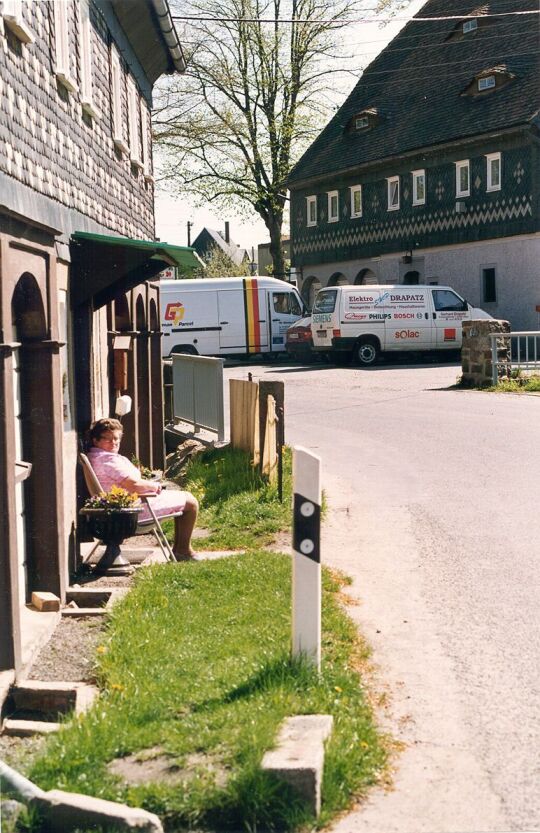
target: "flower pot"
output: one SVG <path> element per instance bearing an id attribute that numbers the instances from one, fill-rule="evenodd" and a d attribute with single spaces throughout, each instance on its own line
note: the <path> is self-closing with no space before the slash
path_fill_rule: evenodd
<path id="1" fill-rule="evenodd" d="M 138 523 L 138 518 L 141 507 L 136 508 L 111 509 L 101 508 L 84 508 L 80 510 L 80 514 L 86 517 L 89 531 L 92 536 L 102 541 L 106 546 L 106 550 L 96 566 L 96 572 L 103 572 L 118 568 L 125 569 L 130 566 L 128 561 L 121 554 L 120 546 L 124 539 L 135 534 Z"/>

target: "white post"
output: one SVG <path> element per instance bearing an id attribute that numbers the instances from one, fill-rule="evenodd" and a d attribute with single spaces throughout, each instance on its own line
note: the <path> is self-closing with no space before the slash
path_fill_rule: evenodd
<path id="1" fill-rule="evenodd" d="M 321 481 L 321 458 L 298 446 L 293 448 L 293 551 L 292 594 L 292 657 L 306 656 L 320 671 L 321 651 L 321 578 L 320 545 Z"/>

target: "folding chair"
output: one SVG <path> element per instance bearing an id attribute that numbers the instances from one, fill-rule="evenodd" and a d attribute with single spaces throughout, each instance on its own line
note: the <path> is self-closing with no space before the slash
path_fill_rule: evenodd
<path id="1" fill-rule="evenodd" d="M 167 561 L 177 561 L 177 559 L 159 521 L 180 516 L 184 513 L 180 511 L 163 516 L 157 517 L 151 505 L 151 499 L 157 497 L 156 493 L 139 494 L 141 499 L 147 506 L 151 516 L 150 519 L 139 521 L 135 534 L 135 536 L 152 532 Z M 87 455 L 80 452 L 79 457 L 86 485 L 90 496 L 97 495 L 104 491 L 95 473 Z M 98 541 L 86 558 L 87 562 L 89 559 L 101 542 Z"/>

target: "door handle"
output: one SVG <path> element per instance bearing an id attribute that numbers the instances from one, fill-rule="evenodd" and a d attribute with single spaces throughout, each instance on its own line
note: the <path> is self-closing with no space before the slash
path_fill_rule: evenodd
<path id="1" fill-rule="evenodd" d="M 436 319 L 437 317 L 437 315 L 434 311 L 433 315 L 433 319 Z"/>
<path id="2" fill-rule="evenodd" d="M 428 313 L 426 311 L 425 315 L 425 319 L 428 319 L 429 317 Z"/>
<path id="3" fill-rule="evenodd" d="M 227 321 L 220 321 L 220 325 L 226 325 L 230 323 Z"/>

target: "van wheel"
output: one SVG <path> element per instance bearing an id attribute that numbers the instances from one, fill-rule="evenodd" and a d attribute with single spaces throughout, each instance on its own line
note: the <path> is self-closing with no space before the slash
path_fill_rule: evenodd
<path id="1" fill-rule="evenodd" d="M 361 340 L 356 344 L 354 354 L 357 364 L 364 366 L 372 366 L 378 360 L 380 353 L 380 349 L 378 343 L 373 339 L 366 338 Z"/>

